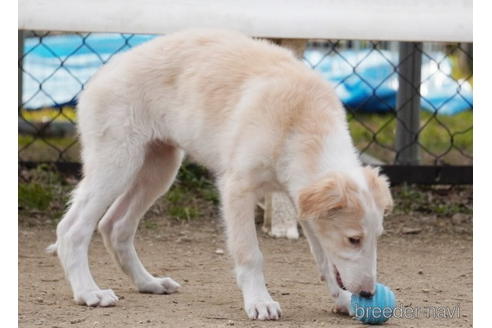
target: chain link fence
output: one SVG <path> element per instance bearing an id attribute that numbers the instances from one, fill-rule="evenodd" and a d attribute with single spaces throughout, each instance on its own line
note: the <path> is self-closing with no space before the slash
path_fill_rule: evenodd
<path id="1" fill-rule="evenodd" d="M 473 53 L 471 44 L 411 43 L 333 40 L 308 40 L 306 44 L 303 61 L 310 67 L 318 71 L 333 84 L 347 111 L 352 137 L 364 160 L 387 168 L 391 175 L 397 175 L 396 180 L 407 181 L 412 175 L 419 176 L 419 182 L 434 183 L 448 180 L 442 174 L 465 176 L 458 180 L 462 183 L 471 183 L 471 173 L 473 157 L 473 99 L 472 95 L 473 75 Z M 121 34 L 26 32 L 21 35 L 19 43 L 19 100 L 18 115 L 19 133 L 18 148 L 19 164 L 28 166 L 43 162 L 53 163 L 61 167 L 76 167 L 79 162 L 79 146 L 76 135 L 76 99 L 94 72 L 115 54 L 129 49 L 152 38 L 152 36 Z M 408 167 L 415 168 L 409 174 Z M 454 172 L 448 169 L 461 169 Z"/>

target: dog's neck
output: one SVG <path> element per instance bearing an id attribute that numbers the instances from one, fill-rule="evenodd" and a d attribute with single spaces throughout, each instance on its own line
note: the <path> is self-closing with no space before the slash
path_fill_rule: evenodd
<path id="1" fill-rule="evenodd" d="M 323 145 L 318 153 L 310 155 L 315 159 L 311 161 L 292 161 L 288 163 L 286 185 L 289 194 L 296 204 L 296 208 L 299 194 L 302 189 L 315 183 L 332 172 L 341 172 L 350 177 L 358 185 L 365 189 L 366 183 L 357 151 L 353 144 L 350 136 L 348 130 L 344 129 L 337 131 L 332 131 L 332 133 L 324 138 Z"/>

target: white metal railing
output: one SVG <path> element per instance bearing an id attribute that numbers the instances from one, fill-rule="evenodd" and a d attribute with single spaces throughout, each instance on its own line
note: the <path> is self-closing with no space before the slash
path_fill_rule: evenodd
<path id="1" fill-rule="evenodd" d="M 19 0 L 19 29 L 35 30 L 93 32 L 147 33 L 163 34 L 190 27 L 207 27 L 236 29 L 252 36 L 278 38 L 378 40 L 472 42 L 473 26 L 472 0 L 266 0 L 182 0 L 144 0 L 134 1 L 112 0 Z"/>

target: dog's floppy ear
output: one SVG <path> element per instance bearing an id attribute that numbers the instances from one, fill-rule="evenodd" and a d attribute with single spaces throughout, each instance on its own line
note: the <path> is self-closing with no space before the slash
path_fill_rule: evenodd
<path id="1" fill-rule="evenodd" d="M 377 206 L 384 210 L 385 214 L 389 213 L 393 208 L 393 199 L 390 191 L 388 178 L 386 176 L 379 173 L 379 168 L 370 167 L 369 165 L 364 168 L 364 174 L 367 180 L 369 188 L 373 196 Z"/>
<path id="2" fill-rule="evenodd" d="M 356 202 L 355 196 L 356 188 L 355 184 L 341 173 L 334 172 L 330 174 L 316 183 L 301 190 L 299 197 L 299 219 L 304 220 L 313 219 L 321 217 L 328 217 L 337 211 L 346 208 L 353 203 Z"/>

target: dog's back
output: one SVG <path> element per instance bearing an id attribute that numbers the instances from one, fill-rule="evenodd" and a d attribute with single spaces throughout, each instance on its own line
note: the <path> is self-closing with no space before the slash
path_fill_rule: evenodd
<path id="1" fill-rule="evenodd" d="M 254 40 L 239 33 L 219 30 L 190 30 L 158 38 L 113 59 L 90 82 L 80 101 L 79 119 L 83 144 L 86 130 L 97 130 L 101 136 L 109 130 L 125 127 L 125 134 L 130 128 L 136 138 L 159 139 L 176 144 L 204 165 L 215 171 L 222 171 L 229 165 L 231 160 L 245 160 L 234 155 L 234 150 L 241 146 L 253 148 L 241 153 L 261 152 L 261 142 L 251 142 L 255 140 L 270 140 L 260 158 L 268 159 L 273 154 L 278 153 L 288 129 L 298 128 L 307 130 L 321 128 L 319 118 L 334 110 L 342 110 L 334 93 L 318 75 L 310 71 L 287 50 L 265 41 Z M 319 113 L 320 106 L 312 105 L 315 101 L 326 101 L 326 113 Z M 314 120 L 310 109 L 318 111 Z M 116 126 L 110 124 L 111 120 L 121 122 Z"/>

